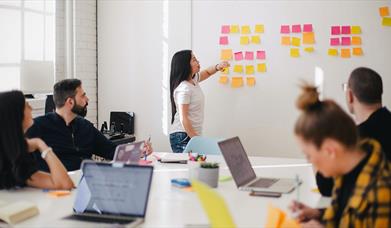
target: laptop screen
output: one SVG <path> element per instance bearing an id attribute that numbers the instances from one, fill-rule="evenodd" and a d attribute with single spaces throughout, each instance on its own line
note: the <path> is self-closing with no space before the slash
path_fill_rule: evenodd
<path id="1" fill-rule="evenodd" d="M 138 141 L 140 142 L 136 142 L 128 144 L 122 144 L 117 146 L 116 149 L 113 159 L 113 160 L 117 162 L 132 163 L 138 163 L 143 152 L 144 145 L 144 141 Z"/>
<path id="2" fill-rule="evenodd" d="M 240 187 L 255 179 L 256 175 L 253 169 L 246 153 L 238 137 L 233 138 L 229 139 L 219 142 L 218 143 L 224 158 L 229 168 L 237 187 Z"/>
<path id="3" fill-rule="evenodd" d="M 77 193 L 73 209 L 77 213 L 91 213 L 108 215 L 145 217 L 153 172 L 153 166 L 147 166 L 127 165 L 115 163 L 111 164 L 105 163 L 98 163 L 90 162 L 84 162 L 82 167 L 83 175 L 77 188 Z"/>

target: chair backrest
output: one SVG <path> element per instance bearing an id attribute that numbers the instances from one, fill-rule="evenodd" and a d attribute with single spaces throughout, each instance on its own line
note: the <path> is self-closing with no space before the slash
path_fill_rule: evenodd
<path id="1" fill-rule="evenodd" d="M 55 111 L 55 106 L 53 98 L 53 95 L 47 95 L 47 97 L 45 103 L 45 114 L 51 112 Z"/>
<path id="2" fill-rule="evenodd" d="M 184 153 L 190 152 L 202 154 L 216 155 L 220 155 L 221 153 L 220 149 L 218 145 L 218 141 L 221 141 L 221 139 L 205 137 L 203 136 L 196 136 L 191 138 L 183 152 Z"/>

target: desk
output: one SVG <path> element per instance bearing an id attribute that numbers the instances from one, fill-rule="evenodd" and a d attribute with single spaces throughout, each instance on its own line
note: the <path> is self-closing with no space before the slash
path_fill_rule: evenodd
<path id="1" fill-rule="evenodd" d="M 155 167 L 150 197 L 147 211 L 146 220 L 142 227 L 183 227 L 189 224 L 196 224 L 200 225 L 209 223 L 206 216 L 195 193 L 181 190 L 171 186 L 170 179 L 188 176 L 188 165 L 182 164 L 162 164 L 154 161 Z M 72 207 L 76 191 L 73 191 L 70 196 L 56 198 L 52 198 L 41 190 L 30 188 L 26 188 L 15 191 L 0 191 L 0 198 L 7 201 L 22 200 L 32 201 L 38 205 L 40 211 L 40 215 L 18 224 L 18 226 L 25 227 L 88 227 L 107 226 L 107 224 L 98 224 L 67 220 L 62 220 L 62 218 L 72 213 Z M 265 224 L 267 205 L 270 203 L 285 210 L 291 201 L 296 198 L 296 190 L 279 198 L 252 197 L 248 195 L 248 192 L 238 191 L 233 180 L 228 182 L 220 182 L 217 190 L 225 200 L 233 217 L 236 224 L 240 227 L 261 227 Z M 249 157 L 252 164 L 257 175 L 268 177 L 294 178 L 297 173 L 304 182 L 300 188 L 300 194 L 302 202 L 315 207 L 322 198 L 319 193 L 312 192 L 311 189 L 316 186 L 312 166 L 302 159 L 271 158 L 259 157 Z M 220 162 L 220 176 L 226 176 L 230 174 L 222 156 L 208 156 L 207 161 Z M 71 175 L 72 179 L 77 182 L 80 174 L 77 172 Z M 156 153 L 160 156 L 164 156 L 164 153 Z"/>

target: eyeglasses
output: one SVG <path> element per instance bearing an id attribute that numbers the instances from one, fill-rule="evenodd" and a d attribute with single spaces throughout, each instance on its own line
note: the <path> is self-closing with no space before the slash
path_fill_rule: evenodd
<path id="1" fill-rule="evenodd" d="M 345 93 L 346 92 L 348 88 L 348 84 L 346 83 L 342 83 L 342 89 Z"/>

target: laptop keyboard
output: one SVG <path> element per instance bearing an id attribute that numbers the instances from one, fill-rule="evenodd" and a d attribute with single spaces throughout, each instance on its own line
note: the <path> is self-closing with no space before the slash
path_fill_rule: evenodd
<path id="1" fill-rule="evenodd" d="M 252 187 L 267 188 L 271 186 L 273 184 L 279 180 L 280 179 L 272 179 L 266 178 L 262 178 L 260 179 L 259 179 L 255 182 L 248 186 L 248 187 Z"/>
<path id="2" fill-rule="evenodd" d="M 131 219 L 123 218 L 125 219 L 101 217 L 89 216 L 85 216 L 75 215 L 75 214 L 68 217 L 70 219 L 83 221 L 90 222 L 100 223 L 104 223 L 115 224 L 113 223 L 122 224 L 128 224 L 134 221 L 135 221 L 135 219 Z"/>

